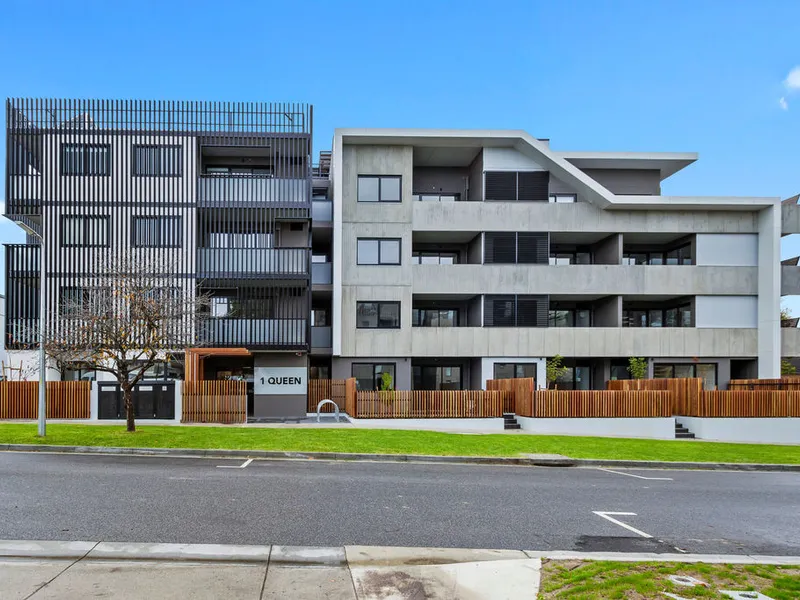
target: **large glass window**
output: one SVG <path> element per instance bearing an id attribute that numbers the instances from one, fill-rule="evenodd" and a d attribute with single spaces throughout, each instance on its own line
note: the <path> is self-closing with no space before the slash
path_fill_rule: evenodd
<path id="1" fill-rule="evenodd" d="M 357 302 L 357 328 L 378 329 L 394 329 L 400 327 L 400 302 Z"/>
<path id="2" fill-rule="evenodd" d="M 182 216 L 138 216 L 133 218 L 133 247 L 153 247 L 176 248 L 182 245 Z"/>
<path id="3" fill-rule="evenodd" d="M 458 365 L 446 366 L 436 365 L 416 365 L 412 367 L 412 388 L 415 390 L 458 390 L 462 389 L 462 368 Z"/>
<path id="4" fill-rule="evenodd" d="M 383 373 L 388 373 L 391 378 L 393 390 L 396 387 L 395 382 L 395 363 L 352 363 L 352 375 L 356 380 L 357 389 L 362 390 L 380 390 Z"/>
<path id="5" fill-rule="evenodd" d="M 691 250 L 691 244 L 684 244 L 684 245 L 666 250 L 624 250 L 622 264 L 627 265 L 693 265 Z"/>
<path id="6" fill-rule="evenodd" d="M 180 176 L 182 172 L 182 147 L 175 145 L 134 145 L 133 150 L 133 174 L 137 176 Z"/>
<path id="7" fill-rule="evenodd" d="M 653 365 L 653 378 L 691 378 L 698 377 L 703 380 L 704 389 L 711 390 L 717 387 L 717 363 L 657 363 Z"/>
<path id="8" fill-rule="evenodd" d="M 454 327 L 458 326 L 458 317 L 459 313 L 458 309 L 421 308 L 412 310 L 412 326 L 417 327 Z"/>
<path id="9" fill-rule="evenodd" d="M 628 327 L 692 327 L 692 315 L 691 306 L 687 304 L 678 307 L 658 308 L 632 308 L 628 307 L 623 309 L 623 326 Z"/>
<path id="10" fill-rule="evenodd" d="M 495 363 L 493 369 L 493 379 L 528 378 L 536 379 L 537 363 Z"/>
<path id="11" fill-rule="evenodd" d="M 62 247 L 106 247 L 109 245 L 108 234 L 108 216 L 67 215 L 61 216 L 61 243 Z"/>
<path id="12" fill-rule="evenodd" d="M 104 144 L 82 144 L 66 143 L 61 145 L 61 175 L 91 175 L 108 176 L 110 172 L 110 145 Z"/>
<path id="13" fill-rule="evenodd" d="M 359 176 L 358 178 L 358 202 L 401 202 L 401 176 Z"/>
<path id="14" fill-rule="evenodd" d="M 412 264 L 434 264 L 447 265 L 458 264 L 458 252 L 417 251 L 412 251 Z"/>
<path id="15" fill-rule="evenodd" d="M 587 364 L 579 364 L 573 359 L 569 359 L 564 361 L 563 365 L 566 369 L 563 375 L 557 379 L 555 383 L 558 389 L 569 390 L 588 390 L 592 389 L 591 367 Z"/>
<path id="16" fill-rule="evenodd" d="M 548 312 L 548 327 L 591 327 L 591 309 L 586 309 L 566 308 L 564 309 L 550 309 Z"/>
<path id="17" fill-rule="evenodd" d="M 360 237 L 357 241 L 357 265 L 400 265 L 400 256 L 401 240 L 397 238 L 369 239 Z"/>

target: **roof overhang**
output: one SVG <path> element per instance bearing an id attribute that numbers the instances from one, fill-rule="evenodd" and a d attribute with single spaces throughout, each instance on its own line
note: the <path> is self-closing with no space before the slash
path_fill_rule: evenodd
<path id="1" fill-rule="evenodd" d="M 632 169 L 655 170 L 660 171 L 660 179 L 664 180 L 679 171 L 696 161 L 698 157 L 697 153 L 613 152 L 554 151 L 554 153 L 564 158 L 572 164 L 582 169 Z"/>

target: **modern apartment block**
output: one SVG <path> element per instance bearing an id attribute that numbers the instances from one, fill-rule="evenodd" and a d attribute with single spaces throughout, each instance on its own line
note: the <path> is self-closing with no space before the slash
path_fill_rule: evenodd
<path id="1" fill-rule="evenodd" d="M 8 100 L 6 106 L 6 217 L 34 229 L 26 244 L 6 244 L 6 288 L 8 297 L 5 344 L 11 351 L 33 347 L 39 318 L 39 293 L 45 293 L 48 319 L 53 328 L 63 324 L 63 307 L 83 297 L 97 284 L 95 277 L 100 259 L 120 251 L 170 266 L 175 271 L 171 285 L 182 294 L 207 293 L 213 297 L 209 317 L 197 334 L 200 345 L 219 350 L 203 360 L 204 378 L 243 378 L 250 382 L 250 413 L 256 417 L 305 413 L 305 388 L 284 393 L 267 383 L 276 368 L 306 380 L 311 336 L 311 308 L 312 106 L 300 104 L 115 101 Z M 180 360 L 159 366 L 151 378 L 179 377 Z M 79 364 L 49 375 L 68 379 L 86 376 Z M 250 355 L 226 356 L 223 348 L 246 348 Z M 43 290 L 39 285 L 40 260 L 45 260 L 46 282 Z M 38 236 L 44 239 L 44 257 Z"/>
<path id="2" fill-rule="evenodd" d="M 546 385 L 546 358 L 563 355 L 568 372 L 559 382 L 560 389 L 601 389 L 609 379 L 626 377 L 629 356 L 647 358 L 652 377 L 702 376 L 707 386 L 725 387 L 730 378 L 779 376 L 780 355 L 797 355 L 797 330 L 786 330 L 783 349 L 779 316 L 781 293 L 798 293 L 781 287 L 780 235 L 797 232 L 797 206 L 766 197 L 662 197 L 661 182 L 698 159 L 693 153 L 586 152 L 558 150 L 522 131 L 466 130 L 340 129 L 335 132 L 331 171 L 333 206 L 333 316 L 331 377 L 356 377 L 361 388 L 379 387 L 386 371 L 396 389 L 481 389 L 489 378 L 536 376 L 538 386 Z"/>

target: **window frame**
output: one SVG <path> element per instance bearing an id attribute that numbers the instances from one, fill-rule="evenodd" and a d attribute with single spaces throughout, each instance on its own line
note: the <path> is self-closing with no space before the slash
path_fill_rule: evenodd
<path id="1" fill-rule="evenodd" d="M 459 370 L 458 386 L 455 390 L 459 391 L 464 389 L 464 384 L 465 372 L 464 365 L 460 363 L 452 364 L 422 364 L 412 365 L 412 384 L 411 386 L 412 390 L 429 391 L 444 391 L 451 390 L 454 388 L 445 388 L 444 390 L 440 387 L 436 388 L 417 387 L 414 385 L 415 381 L 415 371 L 419 369 L 420 377 L 420 384 L 424 379 L 424 371 L 427 369 L 433 369 L 437 371 L 434 377 L 436 381 L 443 379 L 443 373 L 440 378 L 438 371 L 446 368 Z"/>
<path id="2" fill-rule="evenodd" d="M 359 174 L 357 177 L 357 182 L 356 199 L 358 203 L 368 204 L 385 203 L 392 203 L 396 204 L 402 202 L 402 175 L 390 175 L 368 174 Z M 378 179 L 378 191 L 376 200 L 361 200 L 360 195 L 360 187 L 362 179 Z M 399 199 L 395 200 L 386 200 L 382 199 L 383 179 L 395 179 L 398 181 L 399 189 Z"/>
<path id="3" fill-rule="evenodd" d="M 391 366 L 393 386 L 396 390 L 396 375 L 397 371 L 396 362 L 353 362 L 351 365 L 351 377 L 355 378 L 358 382 L 358 378 L 355 376 L 354 371 L 355 367 L 360 366 L 368 366 L 372 367 L 373 387 L 368 390 L 363 391 L 379 391 L 377 372 L 375 368 L 380 367 Z"/>
<path id="4" fill-rule="evenodd" d="M 356 301 L 356 329 L 360 329 L 375 330 L 375 329 L 388 330 L 400 329 L 402 320 L 401 315 L 401 301 Z M 376 306 L 377 323 L 375 327 L 370 326 L 360 325 L 358 321 L 359 305 L 375 304 Z M 385 326 L 381 326 L 381 309 L 387 305 L 395 305 L 397 309 L 397 325 L 389 327 Z"/>
<path id="5" fill-rule="evenodd" d="M 450 328 L 461 327 L 461 310 L 456 307 L 449 308 L 443 307 L 419 307 L 417 308 L 412 308 L 412 327 L 435 328 L 441 327 Z M 453 325 L 424 325 L 424 320 L 423 315 L 428 312 L 434 312 L 438 313 L 437 318 L 437 323 L 441 323 L 441 312 L 453 312 Z"/>
<path id="6" fill-rule="evenodd" d="M 166 248 L 179 249 L 183 247 L 183 215 L 133 215 L 131 218 L 131 247 L 136 248 Z M 136 229 L 138 221 L 147 219 L 170 221 L 177 221 L 177 227 L 173 230 L 177 232 L 177 240 L 174 244 L 164 245 L 163 234 L 165 225 L 160 224 L 156 229 L 156 242 L 152 244 L 141 244 L 137 242 Z"/>
<path id="7" fill-rule="evenodd" d="M 356 243 L 356 254 L 357 266 L 401 266 L 402 262 L 402 238 L 380 238 L 368 237 L 366 238 L 357 238 Z M 370 241 L 374 241 L 378 243 L 378 263 L 362 262 L 359 256 L 359 242 L 368 242 Z M 398 262 L 382 262 L 382 241 L 391 242 L 397 241 L 398 245 Z"/>
<path id="8" fill-rule="evenodd" d="M 577 194 L 571 193 L 567 194 L 561 193 L 548 193 L 548 203 L 554 204 L 563 203 L 577 203 Z M 567 200 L 564 198 L 571 198 Z"/>
<path id="9" fill-rule="evenodd" d="M 60 162 L 59 169 L 61 176 L 76 176 L 109 177 L 111 174 L 111 143 L 61 142 L 59 158 Z M 89 162 L 89 149 L 101 149 L 105 149 L 105 153 L 103 163 L 103 172 L 99 173 L 87 173 Z M 66 150 L 69 148 L 80 148 L 81 160 L 81 172 L 68 172 L 66 168 L 67 163 L 66 156 Z"/>
<path id="10" fill-rule="evenodd" d="M 665 377 L 656 377 L 656 369 L 661 368 L 669 368 L 672 374 L 671 378 L 675 377 L 677 367 L 691 367 L 692 372 L 691 377 L 704 379 L 704 383 L 703 387 L 705 388 L 705 378 L 698 375 L 698 367 L 712 367 L 714 374 L 714 387 L 718 389 L 719 387 L 719 363 L 707 362 L 692 362 L 688 363 L 682 362 L 677 363 L 671 362 L 657 362 L 653 364 L 653 379 L 662 379 Z"/>
<path id="11" fill-rule="evenodd" d="M 61 248 L 106 248 L 111 246 L 109 233 L 110 215 L 83 215 L 61 214 L 59 221 L 60 243 Z M 87 222 L 97 221 L 105 223 L 105 231 L 104 233 L 105 243 L 89 243 L 91 229 L 87 227 Z M 76 243 L 66 243 L 67 219 L 79 220 L 81 224 L 80 242 Z"/>
<path id="12" fill-rule="evenodd" d="M 178 144 L 132 144 L 131 159 L 131 173 L 133 177 L 166 177 L 179 178 L 183 176 L 183 147 Z M 159 157 L 155 164 L 160 166 L 164 164 L 164 159 L 160 156 L 161 151 L 170 150 L 177 150 L 177 158 L 174 163 L 178 168 L 178 173 L 143 173 L 137 172 L 137 167 L 141 166 L 137 158 L 137 150 L 146 149 L 159 151 Z"/>
<path id="13" fill-rule="evenodd" d="M 533 366 L 535 372 L 538 371 L 538 362 L 497 362 L 493 364 L 493 379 L 515 379 L 519 377 L 517 377 L 518 367 L 522 366 L 526 367 Z M 497 378 L 497 367 L 499 366 L 506 367 L 511 366 L 513 370 L 513 376 L 509 378 Z M 536 373 L 532 379 L 537 380 Z"/>

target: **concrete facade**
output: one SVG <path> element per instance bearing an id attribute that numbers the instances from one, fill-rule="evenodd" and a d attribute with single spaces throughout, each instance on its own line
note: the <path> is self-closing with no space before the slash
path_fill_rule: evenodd
<path id="1" fill-rule="evenodd" d="M 696 361 L 717 363 L 717 387 L 724 388 L 731 375 L 731 359 L 756 362 L 759 377 L 778 376 L 781 352 L 800 346 L 790 332 L 782 338 L 778 320 L 781 286 L 779 243 L 782 230 L 780 198 L 661 197 L 661 181 L 698 158 L 690 153 L 598 153 L 558 152 L 522 131 L 381 130 L 336 130 L 333 149 L 331 186 L 334 203 L 332 377 L 350 377 L 353 362 L 395 362 L 397 388 L 413 387 L 417 367 L 455 362 L 462 364 L 462 385 L 484 386 L 494 361 L 537 364 L 537 384 L 543 386 L 545 360 L 559 353 L 570 367 L 585 365 L 592 370 L 593 387 L 603 387 L 613 364 L 626 363 L 630 356 L 647 357 L 650 363 Z M 541 232 L 551 259 L 514 259 L 488 260 L 487 232 Z M 488 322 L 492 309 L 487 297 L 524 297 L 549 314 L 513 327 Z M 358 265 L 357 238 L 395 238 L 401 241 L 400 265 Z M 360 329 L 356 327 L 357 302 L 399 301 L 400 320 L 390 328 Z M 401 202 L 358 202 L 359 176 L 400 176 Z M 411 323 L 431 307 L 458 311 L 458 326 L 436 326 L 439 322 Z M 566 312 L 566 320 L 577 318 L 570 310 L 591 312 L 589 321 L 560 327 L 559 314 Z M 456 259 L 421 261 L 418 252 L 449 251 Z M 423 202 L 416 194 L 458 194 L 458 201 L 427 196 Z M 521 186 L 550 177 L 546 189 Z M 574 252 L 573 259 L 555 259 L 559 252 Z"/>

